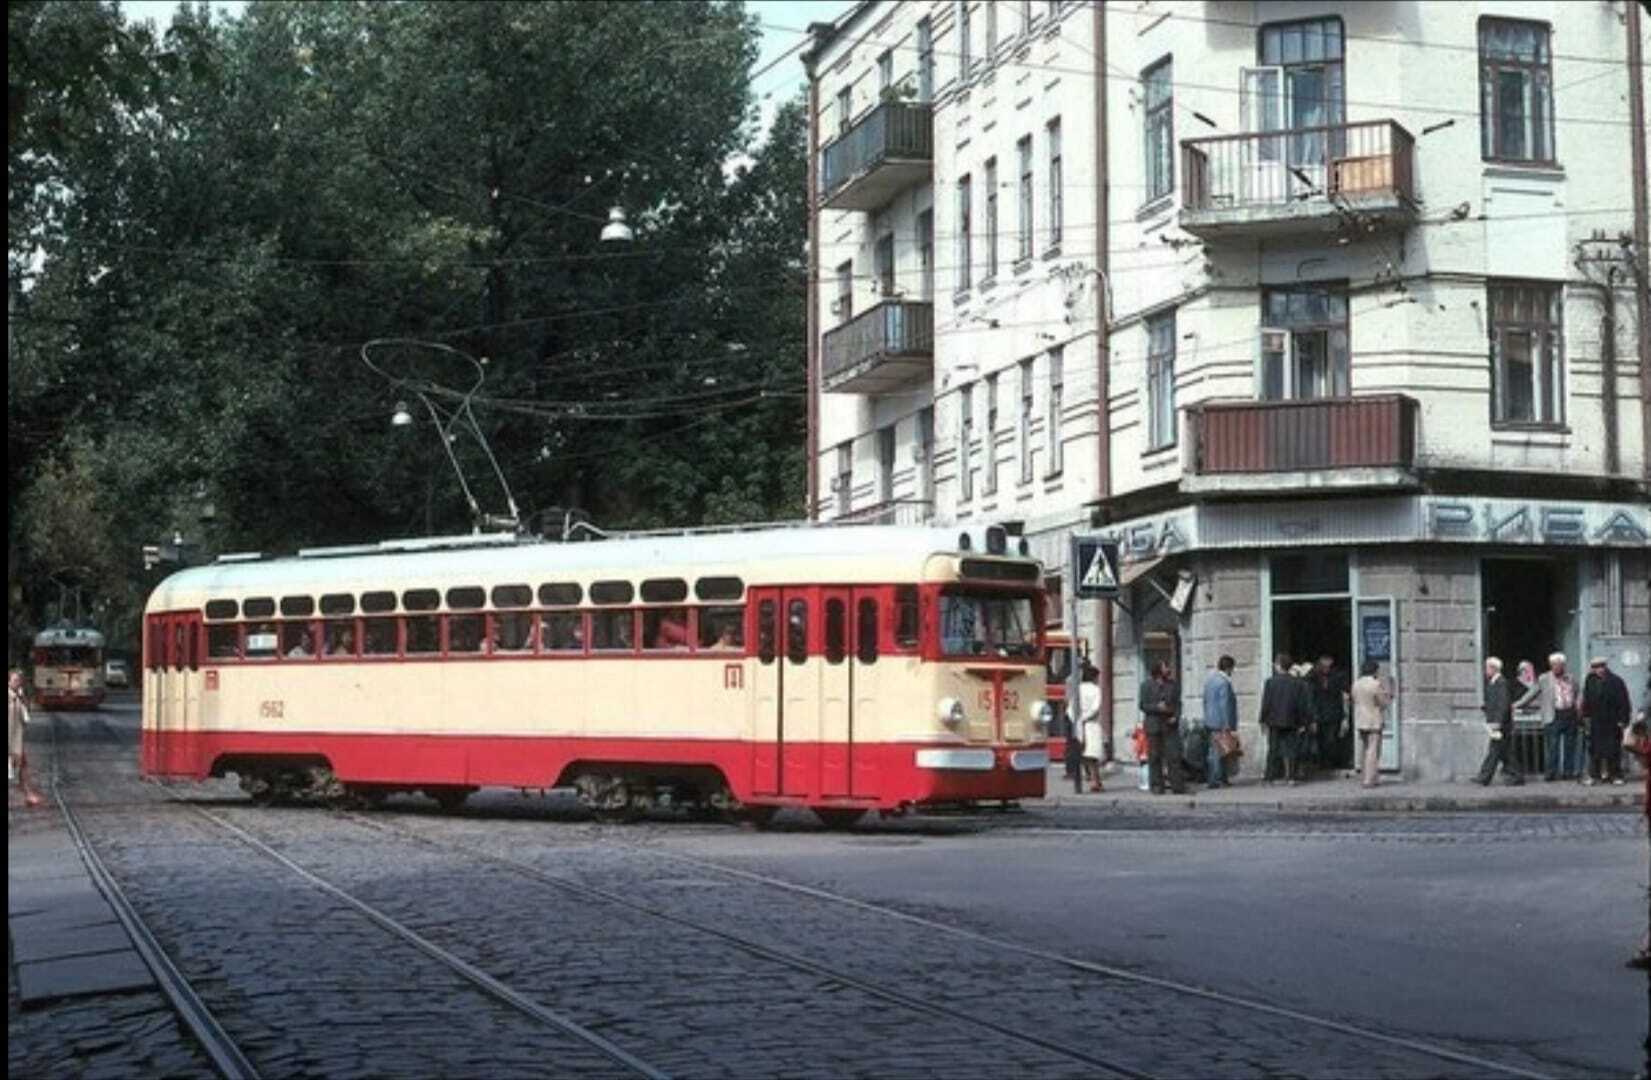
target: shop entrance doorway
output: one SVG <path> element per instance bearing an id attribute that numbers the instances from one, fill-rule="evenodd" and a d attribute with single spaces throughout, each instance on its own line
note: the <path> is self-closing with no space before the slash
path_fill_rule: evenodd
<path id="1" fill-rule="evenodd" d="M 1481 560 L 1481 628 L 1485 655 L 1501 658 L 1507 678 L 1516 679 L 1520 661 L 1529 660 L 1538 674 L 1547 669 L 1546 657 L 1555 650 L 1568 656 L 1570 672 L 1580 681 L 1586 670 L 1586 657 L 1581 656 L 1576 565 L 1572 562 L 1546 558 L 1509 556 Z M 1526 711 L 1515 716 L 1513 756 L 1524 773 L 1542 773 L 1546 767 L 1546 734 L 1538 714 Z"/>
<path id="2" fill-rule="evenodd" d="M 1297 663 L 1315 663 L 1320 656 L 1327 655 L 1334 660 L 1333 675 L 1344 688 L 1349 686 L 1353 663 L 1350 651 L 1353 635 L 1352 597 L 1299 599 L 1278 596 L 1272 604 L 1272 641 L 1274 653 L 1285 652 Z M 1350 769 L 1353 764 L 1353 739 L 1350 731 L 1344 733 L 1320 731 L 1317 737 L 1303 736 L 1304 740 L 1315 743 L 1310 758 L 1326 767 L 1336 769 Z"/>

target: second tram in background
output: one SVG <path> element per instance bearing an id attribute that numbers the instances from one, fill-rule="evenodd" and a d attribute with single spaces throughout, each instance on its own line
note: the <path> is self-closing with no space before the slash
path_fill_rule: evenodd
<path id="1" fill-rule="evenodd" d="M 105 638 L 101 633 L 90 628 L 59 627 L 41 631 L 35 636 L 31 656 L 34 703 L 44 708 L 96 708 L 105 698 L 104 669 Z"/>
<path id="2" fill-rule="evenodd" d="M 170 576 L 150 597 L 145 623 L 142 767 L 147 775 L 197 779 L 234 773 L 256 798 L 351 796 L 371 801 L 393 792 L 419 790 L 453 807 L 478 787 L 572 788 L 601 815 L 633 816 L 655 805 L 688 803 L 762 819 L 781 806 L 808 807 L 830 822 L 918 805 L 1019 799 L 1043 794 L 1047 767 L 1041 569 L 1001 528 L 968 530 L 853 526 L 774 528 L 554 544 L 508 536 L 449 538 L 304 552 L 294 559 L 231 558 Z"/>

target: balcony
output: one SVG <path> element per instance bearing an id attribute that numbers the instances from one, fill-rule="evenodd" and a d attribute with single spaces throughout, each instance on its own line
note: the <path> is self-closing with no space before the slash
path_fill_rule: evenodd
<path id="1" fill-rule="evenodd" d="M 1414 486 L 1418 405 L 1414 399 L 1401 395 L 1376 396 L 1300 401 L 1213 403 L 1187 409 L 1191 459 L 1181 486 L 1185 491 L 1322 489 Z"/>
<path id="2" fill-rule="evenodd" d="M 933 303 L 889 299 L 823 335 L 821 357 L 822 384 L 823 391 L 874 395 L 912 388 L 933 379 Z"/>
<path id="3" fill-rule="evenodd" d="M 832 519 L 835 524 L 920 525 L 931 523 L 934 516 L 934 506 L 930 500 L 904 498 L 888 500 L 860 508 Z"/>
<path id="4" fill-rule="evenodd" d="M 879 105 L 821 151 L 820 195 L 823 206 L 835 210 L 873 211 L 881 208 L 904 189 L 930 180 L 933 170 L 933 124 L 931 106 L 888 101 Z"/>
<path id="5" fill-rule="evenodd" d="M 1399 228 L 1413 220 L 1417 211 L 1413 174 L 1414 139 L 1403 127 L 1389 120 L 1185 140 L 1182 144 L 1183 203 L 1179 218 L 1180 227 L 1207 240 L 1286 237 L 1347 225 Z"/>

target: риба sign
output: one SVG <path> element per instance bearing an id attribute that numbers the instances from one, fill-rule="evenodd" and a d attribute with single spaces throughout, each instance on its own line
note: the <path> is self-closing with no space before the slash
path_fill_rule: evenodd
<path id="1" fill-rule="evenodd" d="M 1500 500 L 1459 500 L 1430 499 L 1425 506 L 1427 532 L 1434 538 L 1449 540 L 1475 540 L 1493 543 L 1537 543 L 1626 546 L 1646 546 L 1651 537 L 1646 524 L 1626 508 L 1601 504 L 1557 505 Z"/>

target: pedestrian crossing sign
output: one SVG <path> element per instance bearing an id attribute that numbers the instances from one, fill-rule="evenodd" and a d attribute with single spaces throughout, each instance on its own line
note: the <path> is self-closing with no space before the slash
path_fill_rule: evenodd
<path id="1" fill-rule="evenodd" d="M 1073 538 L 1074 575 L 1077 596 L 1085 598 L 1111 598 L 1117 596 L 1120 590 L 1118 542 L 1098 537 L 1077 536 Z"/>

